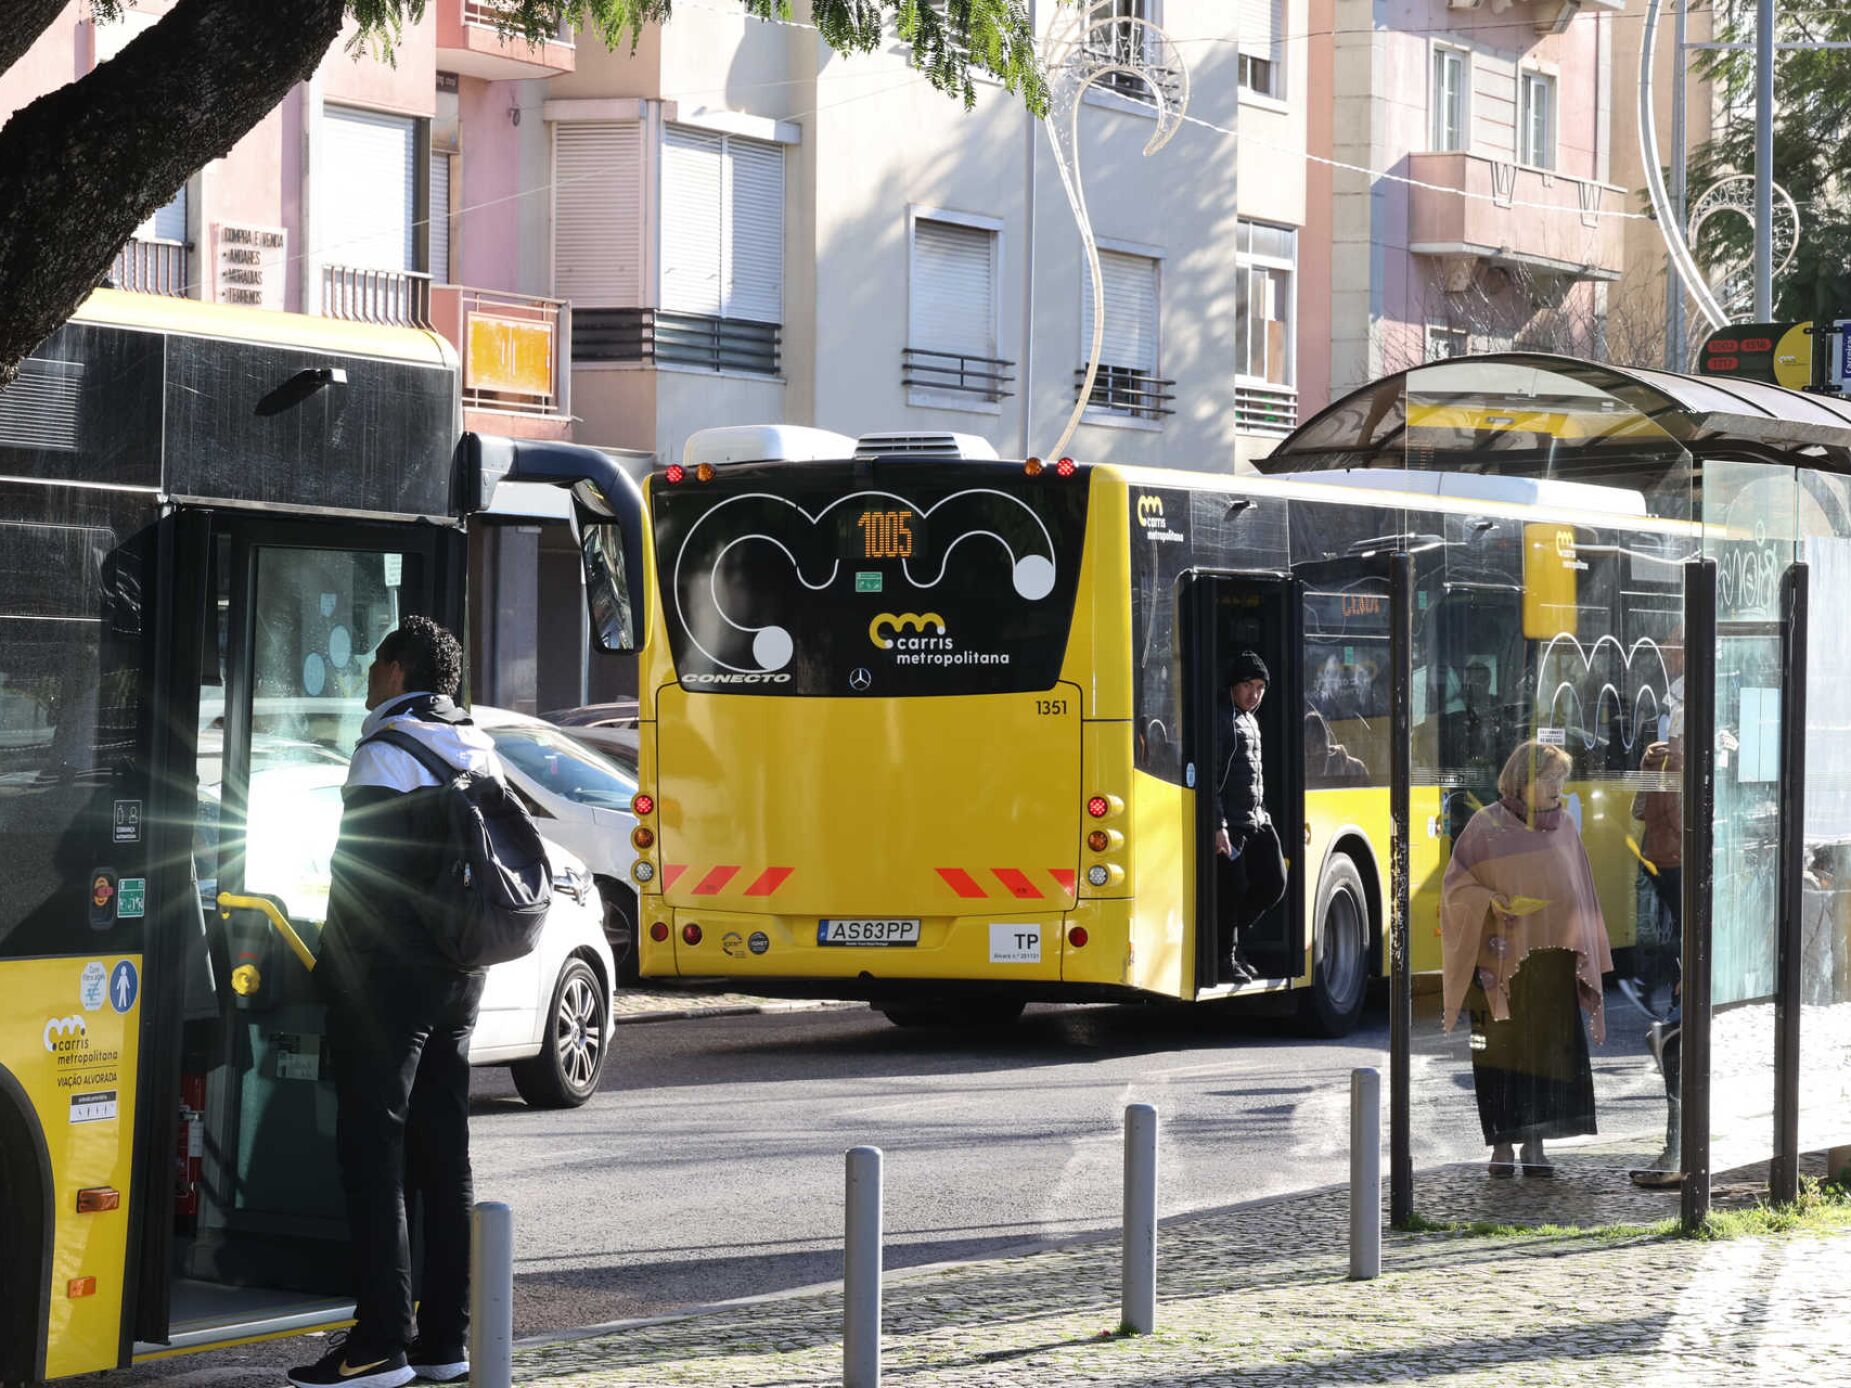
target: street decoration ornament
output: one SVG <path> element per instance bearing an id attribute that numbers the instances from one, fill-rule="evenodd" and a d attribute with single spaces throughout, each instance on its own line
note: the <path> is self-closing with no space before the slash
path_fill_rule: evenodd
<path id="1" fill-rule="evenodd" d="M 1044 122 L 1059 175 L 1081 238 L 1092 289 L 1091 337 L 1085 372 L 1074 407 L 1058 440 L 1041 456 L 1062 457 L 1089 403 L 1102 355 L 1105 305 L 1099 252 L 1086 204 L 1079 157 L 1079 116 L 1087 89 L 1106 81 L 1156 110 L 1156 127 L 1142 152 L 1147 158 L 1163 148 L 1184 122 L 1189 99 L 1189 74 L 1179 52 L 1161 27 L 1124 12 L 1117 0 L 1084 0 L 1082 4 L 1060 8 L 1050 28 L 1044 56 L 1050 102 Z"/>
<path id="2" fill-rule="evenodd" d="M 1753 230 L 1755 178 L 1750 174 L 1730 174 L 1706 189 L 1691 211 L 1686 234 L 1690 247 L 1699 245 L 1703 226 L 1715 216 L 1732 212 L 1745 218 Z M 1776 182 L 1773 189 L 1772 241 L 1776 263 L 1772 274 L 1777 281 L 1790 266 L 1799 246 L 1799 216 L 1796 204 L 1787 191 Z M 1745 320 L 1754 310 L 1753 256 L 1727 268 L 1720 278 L 1720 302 L 1733 320 Z"/>

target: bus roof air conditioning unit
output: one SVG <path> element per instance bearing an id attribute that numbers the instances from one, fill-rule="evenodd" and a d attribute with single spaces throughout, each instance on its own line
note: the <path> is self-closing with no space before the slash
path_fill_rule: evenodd
<path id="1" fill-rule="evenodd" d="M 856 441 L 848 436 L 824 430 L 792 425 L 744 425 L 702 429 L 691 434 L 684 445 L 682 465 L 691 469 L 703 464 L 721 465 L 744 462 L 846 460 L 856 453 Z"/>
<path id="2" fill-rule="evenodd" d="M 855 447 L 855 457 L 866 459 L 904 457 L 922 457 L 971 460 L 996 460 L 999 455 L 993 446 L 981 436 L 950 432 L 890 432 L 862 434 Z"/>

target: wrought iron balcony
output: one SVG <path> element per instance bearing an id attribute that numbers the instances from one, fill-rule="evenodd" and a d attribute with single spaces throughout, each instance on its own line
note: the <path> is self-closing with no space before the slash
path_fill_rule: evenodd
<path id="1" fill-rule="evenodd" d="M 1153 421 L 1174 413 L 1169 404 L 1175 397 L 1169 388 L 1175 385 L 1174 380 L 1159 378 L 1152 373 L 1137 369 L 1101 364 L 1087 403 L 1090 411 Z M 1082 366 L 1075 371 L 1076 395 L 1084 383 L 1085 370 Z"/>
<path id="2" fill-rule="evenodd" d="M 188 242 L 131 238 L 118 252 L 106 282 L 117 289 L 175 297 L 188 297 Z"/>
<path id="3" fill-rule="evenodd" d="M 327 265 L 322 268 L 322 316 L 353 321 L 431 328 L 431 275 L 419 272 Z"/>
<path id="4" fill-rule="evenodd" d="M 774 376 L 780 364 L 781 324 L 669 312 L 647 308 L 581 308 L 573 311 L 571 325 L 572 354 L 577 362 L 635 362 Z"/>
<path id="5" fill-rule="evenodd" d="M 1013 393 L 1008 387 L 1014 383 L 1014 362 L 1003 359 L 906 347 L 902 353 L 902 383 L 905 387 L 970 396 L 993 402 L 1010 397 Z"/>

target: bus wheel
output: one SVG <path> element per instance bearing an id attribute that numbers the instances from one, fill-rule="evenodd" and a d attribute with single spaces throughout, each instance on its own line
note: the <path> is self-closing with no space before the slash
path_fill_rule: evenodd
<path id="1" fill-rule="evenodd" d="M 986 999 L 928 1003 L 881 1004 L 876 1008 L 894 1025 L 905 1028 L 998 1027 L 1010 1025 L 1019 1019 L 1026 1005 L 1023 1000 Z"/>
<path id="2" fill-rule="evenodd" d="M 1339 1038 L 1353 1030 L 1360 1019 L 1367 996 L 1370 918 L 1362 875 L 1349 855 L 1334 856 L 1319 886 L 1315 918 L 1317 924 L 1310 986 L 1300 999 L 1301 1018 L 1313 1034 Z"/>
<path id="3" fill-rule="evenodd" d="M 539 1054 L 516 1062 L 509 1068 L 517 1091 L 527 1104 L 536 1108 L 565 1108 L 581 1106 L 596 1090 L 606 1058 L 609 1026 L 604 995 L 595 973 L 582 959 L 568 959 L 556 985 Z"/>

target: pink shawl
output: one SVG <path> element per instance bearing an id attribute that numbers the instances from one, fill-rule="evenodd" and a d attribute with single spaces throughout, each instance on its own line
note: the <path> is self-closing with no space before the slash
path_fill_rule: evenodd
<path id="1" fill-rule="evenodd" d="M 1576 952 L 1577 990 L 1596 1042 L 1605 1042 L 1602 974 L 1613 968 L 1608 937 L 1589 862 L 1571 818 L 1563 810 L 1531 811 L 1502 799 L 1475 814 L 1455 844 L 1442 884 L 1443 994 L 1445 1030 L 1453 1028 L 1476 972 L 1487 996 L 1494 1020 L 1509 1020 L 1509 984 L 1529 951 L 1562 947 Z"/>

